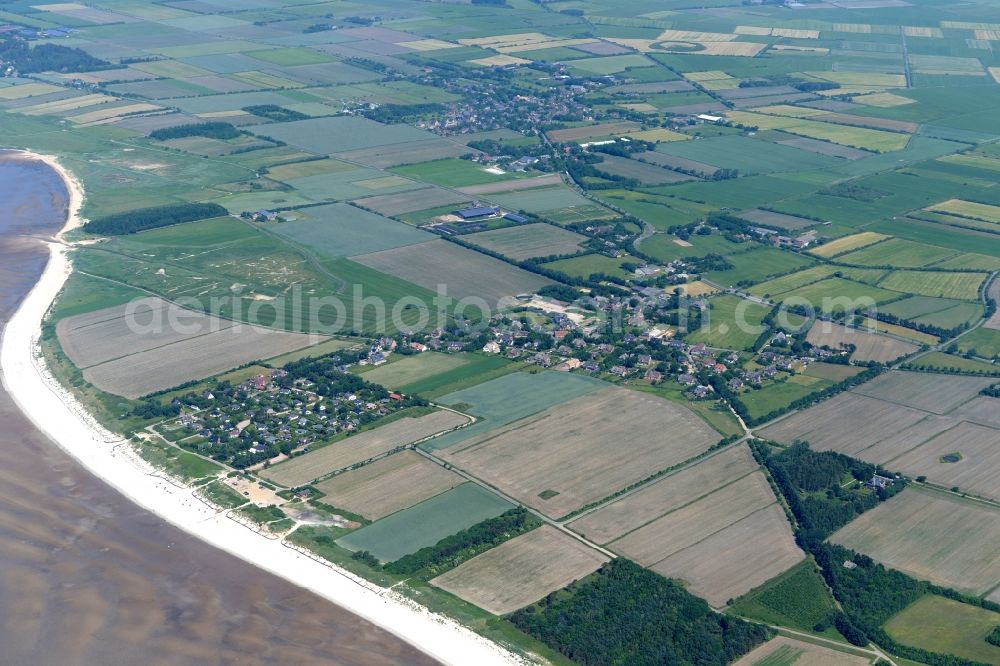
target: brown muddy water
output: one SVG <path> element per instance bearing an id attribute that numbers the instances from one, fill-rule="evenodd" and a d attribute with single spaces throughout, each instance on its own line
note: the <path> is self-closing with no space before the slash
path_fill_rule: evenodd
<path id="1" fill-rule="evenodd" d="M 431 664 L 435 661 L 370 623 L 302 589 L 197 540 L 138 507 L 78 465 L 30 424 L 0 387 L 0 663 L 9 666 L 31 665 L 206 664 Z M 41 238 L 58 230 L 64 222 L 67 195 L 59 177 L 45 165 L 0 152 L 0 325 L 7 320 L 43 271 L 48 253 Z"/>

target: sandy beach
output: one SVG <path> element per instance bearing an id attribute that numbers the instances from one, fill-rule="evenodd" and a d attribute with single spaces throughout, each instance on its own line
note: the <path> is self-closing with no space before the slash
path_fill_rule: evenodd
<path id="1" fill-rule="evenodd" d="M 5 388 L 34 425 L 85 467 L 141 507 L 210 544 L 319 595 L 368 620 L 446 664 L 520 664 L 523 660 L 448 618 L 433 613 L 402 596 L 369 583 L 312 556 L 306 555 L 235 521 L 199 499 L 191 489 L 165 478 L 134 454 L 121 437 L 101 427 L 47 371 L 37 347 L 42 319 L 72 270 L 67 247 L 62 241 L 49 244 L 50 256 L 43 275 L 6 326 L 0 346 L 0 356 Z M 68 220 L 56 240 L 61 241 L 64 234 L 83 223 L 79 216 L 84 194 L 81 184 L 52 157 L 28 153 L 29 157 L 45 162 L 63 178 L 70 195 Z"/>

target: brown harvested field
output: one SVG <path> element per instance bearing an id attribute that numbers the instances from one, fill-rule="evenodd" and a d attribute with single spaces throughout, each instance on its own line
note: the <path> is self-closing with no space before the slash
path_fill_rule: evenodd
<path id="1" fill-rule="evenodd" d="M 354 204 L 373 211 L 385 216 L 394 216 L 416 211 L 420 211 L 447 205 L 468 202 L 468 197 L 437 187 L 428 187 L 423 189 L 408 191 L 404 193 L 381 195 L 355 200 Z"/>
<path id="2" fill-rule="evenodd" d="M 929 414 L 924 419 L 903 430 L 883 433 L 884 438 L 855 454 L 860 459 L 876 464 L 885 463 L 907 452 L 924 442 L 957 425 L 959 421 L 951 417 Z"/>
<path id="3" fill-rule="evenodd" d="M 458 143 L 442 139 L 430 139 L 411 142 L 397 143 L 337 153 L 333 157 L 351 162 L 356 162 L 376 168 L 386 168 L 390 167 L 456 157 L 475 151 Z"/>
<path id="4" fill-rule="evenodd" d="M 807 336 L 807 341 L 818 346 L 828 346 L 834 349 L 847 345 L 853 345 L 857 348 L 850 358 L 855 361 L 874 361 L 885 363 L 915 352 L 920 349 L 919 345 L 860 329 L 850 328 L 827 321 L 817 321 L 810 330 Z"/>
<path id="5" fill-rule="evenodd" d="M 718 608 L 787 570 L 805 558 L 795 541 L 781 506 L 774 503 L 748 516 L 686 549 L 679 551 L 650 568 L 655 572 L 684 581 L 688 590 Z"/>
<path id="6" fill-rule="evenodd" d="M 920 487 L 911 487 L 870 511 L 863 514 L 831 536 L 830 540 L 861 552 L 886 565 L 903 571 L 921 579 L 977 595 L 985 593 L 1000 584 L 1000 509 Z"/>
<path id="7" fill-rule="evenodd" d="M 957 486 L 963 491 L 1000 501 L 1000 476 L 997 472 L 1000 467 L 1000 430 L 963 422 L 887 463 L 890 468 L 913 477 L 924 475 L 934 482 L 948 487 Z M 956 462 L 942 462 L 941 458 L 953 453 L 960 453 L 961 459 Z"/>
<path id="8" fill-rule="evenodd" d="M 89 367 L 83 371 L 84 379 L 103 391 L 132 399 L 180 385 L 189 381 L 207 378 L 254 361 L 269 358 L 316 344 L 319 340 L 314 336 L 262 328 L 243 324 L 238 324 L 217 332 L 182 340 Z"/>
<path id="9" fill-rule="evenodd" d="M 661 398 L 612 386 L 560 404 L 535 415 L 495 429 L 439 453 L 443 458 L 550 516 L 559 517 L 642 479 L 655 472 L 683 462 L 704 451 L 717 441 L 719 435 L 687 408 Z"/>
<path id="10" fill-rule="evenodd" d="M 913 133 L 917 131 L 918 127 L 916 123 L 896 120 L 839 113 L 831 113 L 814 116 L 814 120 L 846 125 L 864 127 L 907 133 Z"/>
<path id="11" fill-rule="evenodd" d="M 689 159 L 652 151 L 635 154 L 635 159 L 660 166 L 673 169 L 681 169 L 702 174 L 706 176 L 713 176 L 719 169 L 719 167 Z"/>
<path id="12" fill-rule="evenodd" d="M 944 414 L 976 396 L 980 390 L 995 382 L 988 378 L 981 378 L 939 374 L 893 371 L 880 376 L 852 390 L 852 392 L 939 414 Z"/>
<path id="13" fill-rule="evenodd" d="M 777 636 L 748 653 L 731 665 L 734 666 L 752 666 L 770 664 L 781 664 L 785 666 L 866 666 L 872 662 L 869 658 L 836 650 L 809 642 L 801 641 L 784 636 Z"/>
<path id="14" fill-rule="evenodd" d="M 833 144 L 829 142 L 816 139 L 804 138 L 796 138 L 794 139 L 782 140 L 775 142 L 783 145 L 818 154 L 843 158 L 849 160 L 856 160 L 871 156 L 871 153 L 859 149 Z"/>
<path id="15" fill-rule="evenodd" d="M 503 299 L 535 291 L 553 282 L 515 267 L 502 261 L 444 240 L 433 240 L 428 242 L 352 257 L 354 261 L 374 269 L 414 283 L 436 292 L 439 285 L 445 285 L 449 296 L 459 299 L 477 297 L 485 299 L 491 308 Z"/>
<path id="16" fill-rule="evenodd" d="M 320 477 L 444 431 L 450 430 L 468 422 L 468 418 L 451 411 L 441 410 L 415 418 L 403 417 L 381 426 L 346 438 L 296 457 L 268 469 L 261 474 L 276 483 L 290 487 L 300 486 Z"/>
<path id="17" fill-rule="evenodd" d="M 833 450 L 849 455 L 853 455 L 890 434 L 903 430 L 917 423 L 927 416 L 925 412 L 846 392 L 834 397 L 806 410 L 795 413 L 760 431 L 760 437 L 786 443 L 800 440 L 807 441 L 815 450 Z"/>
<path id="18" fill-rule="evenodd" d="M 569 523 L 570 528 L 596 543 L 605 544 L 651 521 L 664 514 L 703 497 L 709 493 L 750 473 L 759 468 L 745 444 L 725 449 L 721 452 L 682 470 L 664 477 L 638 491 Z"/>
<path id="19" fill-rule="evenodd" d="M 955 410 L 951 415 L 957 418 L 974 423 L 994 428 L 1000 429 L 1000 399 L 984 396 L 979 396 Z"/>
<path id="20" fill-rule="evenodd" d="M 556 185 L 560 185 L 562 181 L 560 174 L 551 174 L 543 176 L 528 178 L 514 179 L 457 188 L 461 192 L 468 195 L 481 195 L 523 190 Z"/>
<path id="21" fill-rule="evenodd" d="M 612 135 L 622 135 L 642 128 L 638 123 L 630 121 L 620 121 L 579 127 L 547 131 L 547 135 L 552 142 L 562 143 L 584 141 L 588 139 L 604 137 Z"/>
<path id="22" fill-rule="evenodd" d="M 609 547 L 645 566 L 651 566 L 675 553 L 691 546 L 776 501 L 763 472 L 756 471 L 676 510 L 670 512 L 613 542 Z"/>
<path id="23" fill-rule="evenodd" d="M 1000 277 L 994 277 L 987 289 L 988 298 L 1000 304 Z M 994 330 L 1000 330 L 1000 309 L 999 309 L 983 323 L 983 327 Z"/>
<path id="24" fill-rule="evenodd" d="M 64 318 L 57 323 L 56 332 L 62 349 L 74 364 L 81 369 L 104 362 L 231 327 L 233 322 L 189 310 L 155 297 L 136 300 L 131 303 Z"/>
<path id="25" fill-rule="evenodd" d="M 406 450 L 336 476 L 315 486 L 326 495 L 325 502 L 332 505 L 375 520 L 418 503 L 465 482 L 464 478 L 427 459 L 415 452 Z"/>
<path id="26" fill-rule="evenodd" d="M 551 592 L 559 589 L 594 572 L 609 558 L 552 526 L 545 525 L 510 540 L 429 581 L 433 584 L 496 615 L 506 614 L 535 602 Z"/>
<path id="27" fill-rule="evenodd" d="M 520 261 L 531 258 L 571 254 L 579 252 L 587 238 L 570 230 L 543 223 L 536 223 L 485 231 L 464 236 L 464 240 L 515 260 Z"/>

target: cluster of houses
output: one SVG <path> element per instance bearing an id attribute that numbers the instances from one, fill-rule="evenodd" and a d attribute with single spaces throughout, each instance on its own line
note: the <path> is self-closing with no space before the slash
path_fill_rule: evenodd
<path id="1" fill-rule="evenodd" d="M 272 369 L 266 373 L 253 376 L 237 385 L 220 386 L 180 399 L 184 412 L 174 420 L 158 426 L 160 432 L 169 438 L 240 468 L 248 467 L 283 454 L 306 450 L 312 445 L 344 432 L 352 431 L 398 409 L 403 396 L 394 393 L 386 395 L 375 387 L 330 393 L 305 377 L 291 378 L 284 369 Z"/>
<path id="2" fill-rule="evenodd" d="M 797 250 L 802 250 L 816 243 L 817 239 L 817 235 L 815 231 L 810 231 L 794 238 L 781 234 L 777 231 L 772 229 L 761 227 L 751 227 L 750 231 L 761 241 L 772 245 L 776 247 L 782 247 Z"/>

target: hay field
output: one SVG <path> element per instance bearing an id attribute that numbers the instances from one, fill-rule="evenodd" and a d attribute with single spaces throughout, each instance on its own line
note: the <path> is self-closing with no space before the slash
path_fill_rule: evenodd
<path id="1" fill-rule="evenodd" d="M 445 285 L 448 295 L 458 299 L 478 297 L 484 299 L 490 307 L 494 307 L 503 299 L 537 290 L 553 281 L 512 266 L 499 260 L 443 240 L 433 240 L 428 242 L 352 257 L 353 260 L 368 267 L 408 281 L 436 292 L 440 285 Z"/>
<path id="2" fill-rule="evenodd" d="M 542 176 L 499 181 L 497 182 L 472 185 L 456 188 L 461 192 L 468 195 L 479 195 L 517 191 L 559 185 L 563 182 L 560 174 L 551 174 Z"/>
<path id="3" fill-rule="evenodd" d="M 829 540 L 861 552 L 886 565 L 903 571 L 921 579 L 976 595 L 984 594 L 1000 583 L 1000 556 L 996 547 L 1000 540 L 1000 509 L 924 488 L 911 487 L 873 509 L 863 514 L 833 534 Z"/>
<path id="4" fill-rule="evenodd" d="M 468 418 L 450 411 L 442 410 L 418 417 L 403 417 L 386 424 L 340 440 L 274 466 L 261 473 L 264 477 L 276 483 L 290 487 L 300 486 L 319 477 L 369 459 L 435 434 L 455 428 L 468 422 Z"/>
<path id="5" fill-rule="evenodd" d="M 774 503 L 695 544 L 668 557 L 649 568 L 662 575 L 682 580 L 690 592 L 705 599 L 711 605 L 718 608 L 782 573 L 804 559 L 804 555 L 795 543 L 789 524 L 780 505 Z"/>
<path id="6" fill-rule="evenodd" d="M 235 323 L 203 313 L 192 311 L 155 297 L 149 297 L 123 304 L 65 318 L 57 322 L 56 331 L 62 349 L 74 364 L 82 369 L 115 359 L 231 327 Z"/>
<path id="7" fill-rule="evenodd" d="M 829 648 L 809 642 L 801 641 L 785 636 L 777 636 L 738 659 L 731 666 L 865 666 L 871 663 L 869 658 Z"/>
<path id="8" fill-rule="evenodd" d="M 904 134 L 797 118 L 774 116 L 751 112 L 737 111 L 726 111 L 726 117 L 732 121 L 745 126 L 755 126 L 762 130 L 780 130 L 790 133 L 880 153 L 900 150 L 906 147 L 910 137 Z"/>
<path id="9" fill-rule="evenodd" d="M 433 186 L 427 188 L 409 191 L 402 193 L 379 195 L 353 200 L 354 204 L 388 217 L 393 217 L 407 213 L 467 202 L 468 198 L 460 194 Z"/>
<path id="10" fill-rule="evenodd" d="M 853 389 L 853 393 L 871 397 L 938 414 L 944 414 L 976 396 L 980 390 L 993 383 L 991 379 L 924 373 L 914 373 L 899 371 L 892 371 L 878 377 L 867 383 Z"/>
<path id="11" fill-rule="evenodd" d="M 842 237 L 828 242 L 810 250 L 809 253 L 821 257 L 828 258 L 877 243 L 890 237 L 883 234 L 868 231 Z"/>
<path id="12" fill-rule="evenodd" d="M 888 462 L 891 468 L 913 477 L 923 475 L 935 482 L 950 487 L 957 487 L 966 492 L 1000 501 L 1000 476 L 996 471 L 1000 466 L 1000 430 L 963 422 L 941 433 L 912 450 Z M 958 453 L 961 458 L 956 462 L 945 462 L 942 457 Z"/>
<path id="13" fill-rule="evenodd" d="M 344 509 L 374 521 L 418 503 L 461 484 L 465 479 L 416 453 L 406 450 L 316 484 L 317 489 L 326 494 L 325 503 Z"/>
<path id="14" fill-rule="evenodd" d="M 747 447 L 742 445 L 726 449 L 721 452 L 682 470 L 664 477 L 635 492 L 569 523 L 570 528 L 597 543 L 606 544 L 654 520 L 665 513 L 673 511 L 749 474 L 758 468 Z"/>
<path id="15" fill-rule="evenodd" d="M 864 449 L 892 433 L 902 431 L 920 422 L 928 415 L 922 411 L 847 392 L 834 397 L 806 410 L 795 413 L 758 432 L 762 437 L 784 443 L 790 443 L 798 439 L 809 442 L 812 448 L 818 450 L 832 450 L 856 456 Z"/>
<path id="16" fill-rule="evenodd" d="M 530 64 L 530 60 L 510 55 L 500 54 L 492 56 L 470 60 L 467 62 L 485 67 L 502 67 L 504 66 Z"/>
<path id="17" fill-rule="evenodd" d="M 474 483 L 465 483 L 420 503 L 397 512 L 337 539 L 338 544 L 351 551 L 367 550 L 382 562 L 394 561 L 405 555 L 435 544 L 443 538 L 510 510 L 514 506 L 491 492 Z"/>
<path id="18" fill-rule="evenodd" d="M 776 501 L 762 472 L 756 471 L 716 490 L 706 496 L 683 506 L 656 519 L 612 542 L 609 547 L 645 566 L 649 567 L 671 555 L 689 547 Z"/>
<path id="19" fill-rule="evenodd" d="M 549 139 L 554 142 L 565 143 L 569 142 L 584 141 L 588 139 L 624 134 L 642 129 L 638 123 L 632 121 L 608 122 L 607 123 L 555 130 L 547 132 Z"/>
<path id="20" fill-rule="evenodd" d="M 368 381 L 394 389 L 425 379 L 429 377 L 461 367 L 469 363 L 469 359 L 458 354 L 446 354 L 429 351 L 414 355 L 401 357 L 394 361 L 363 372 L 363 377 Z"/>
<path id="21" fill-rule="evenodd" d="M 294 333 L 240 324 L 198 336 L 184 338 L 165 345 L 138 352 L 91 366 L 83 371 L 84 379 L 103 391 L 133 399 L 190 381 L 209 377 L 253 361 L 275 356 L 316 344 L 319 339 L 308 334 Z"/>
<path id="22" fill-rule="evenodd" d="M 282 223 L 271 228 L 274 233 L 326 256 L 337 257 L 370 253 L 413 244 L 424 243 L 433 238 L 432 234 L 405 224 L 347 204 L 337 203 L 312 207 L 303 210 L 304 218 Z"/>
<path id="23" fill-rule="evenodd" d="M 786 230 L 793 231 L 818 224 L 815 220 L 811 220 L 795 216 L 762 209 L 752 209 L 741 213 L 740 212 L 739 217 L 752 223 L 771 227 L 775 227 Z"/>
<path id="24" fill-rule="evenodd" d="M 503 615 L 533 603 L 551 592 L 559 589 L 596 571 L 609 558 L 548 524 L 543 526 L 508 541 L 431 580 L 433 584 L 496 615 Z"/>
<path id="25" fill-rule="evenodd" d="M 967 217 L 978 220 L 994 223 L 1000 223 L 1000 206 L 986 204 L 958 199 L 950 199 L 925 208 L 925 210 L 936 212 L 943 212 L 956 215 L 960 217 Z"/>
<path id="26" fill-rule="evenodd" d="M 462 444 L 438 452 L 448 462 L 477 476 L 530 506 L 554 517 L 562 516 L 590 502 L 598 500 L 655 472 L 680 463 L 704 451 L 717 441 L 718 435 L 687 408 L 654 396 L 615 387 L 611 387 L 552 407 L 540 413 L 470 439 Z"/>
<path id="27" fill-rule="evenodd" d="M 526 259 L 554 255 L 574 254 L 580 251 L 587 237 L 565 229 L 542 223 L 537 223 L 480 232 L 464 236 L 464 240 L 521 262 Z"/>
<path id="28" fill-rule="evenodd" d="M 920 349 L 919 345 L 860 329 L 852 328 L 826 321 L 819 321 L 810 329 L 806 339 L 812 344 L 836 349 L 849 344 L 857 348 L 850 358 L 857 361 L 875 361 L 884 363 L 915 352 Z"/>

